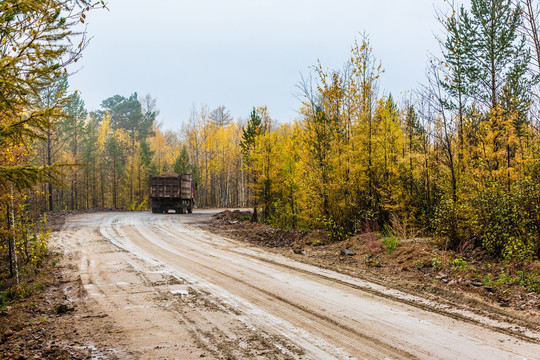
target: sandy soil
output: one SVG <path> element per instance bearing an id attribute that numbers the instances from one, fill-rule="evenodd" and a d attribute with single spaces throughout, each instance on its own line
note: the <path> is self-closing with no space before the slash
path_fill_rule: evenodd
<path id="1" fill-rule="evenodd" d="M 68 319 L 77 333 L 77 342 L 86 349 L 92 358 L 185 359 L 454 359 L 538 359 L 540 352 L 540 334 L 533 324 L 504 315 L 475 311 L 459 304 L 389 287 L 383 284 L 307 264 L 236 240 L 231 240 L 200 229 L 216 211 L 200 210 L 190 215 L 154 214 L 147 212 L 93 213 L 70 216 L 60 231 L 54 234 L 54 246 L 64 254 L 61 266 L 68 275 L 81 281 L 67 283 L 64 289 L 66 302 L 75 309 L 63 319 Z M 74 347 L 73 339 L 55 339 L 57 343 L 68 342 Z"/>

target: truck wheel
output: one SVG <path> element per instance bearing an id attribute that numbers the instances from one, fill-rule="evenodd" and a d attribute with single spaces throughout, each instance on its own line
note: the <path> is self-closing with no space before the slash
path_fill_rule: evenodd
<path id="1" fill-rule="evenodd" d="M 158 213 L 158 211 L 159 213 L 158 208 L 152 208 L 152 213 Z"/>
<path id="2" fill-rule="evenodd" d="M 192 208 L 190 204 L 187 208 L 187 211 L 190 215 L 192 212 Z"/>

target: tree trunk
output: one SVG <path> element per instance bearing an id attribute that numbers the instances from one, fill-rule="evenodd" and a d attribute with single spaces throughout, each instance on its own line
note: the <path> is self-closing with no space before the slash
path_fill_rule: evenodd
<path id="1" fill-rule="evenodd" d="M 117 197 L 116 178 L 116 156 L 113 156 L 113 175 L 112 190 L 113 206 L 116 210 L 117 206 L 117 200 L 116 195 Z"/>
<path id="2" fill-rule="evenodd" d="M 52 161 L 51 148 L 52 144 L 51 143 L 51 135 L 49 131 L 47 134 L 47 165 L 50 166 L 52 165 Z M 52 188 L 52 184 L 48 182 L 48 201 L 49 211 L 53 211 L 53 207 Z"/>
<path id="3" fill-rule="evenodd" d="M 13 260 L 13 253 L 14 249 L 13 248 L 13 244 L 12 240 L 10 236 L 7 236 L 8 243 L 9 265 L 10 274 L 10 278 L 12 278 L 15 276 Z M 7 229 L 10 229 L 11 225 L 10 216 L 10 209 L 9 205 L 5 207 L 7 208 L 6 209 Z"/>

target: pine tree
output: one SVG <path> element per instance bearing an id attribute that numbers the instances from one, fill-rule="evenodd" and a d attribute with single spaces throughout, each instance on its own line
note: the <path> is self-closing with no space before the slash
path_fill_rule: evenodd
<path id="1" fill-rule="evenodd" d="M 525 39 L 521 37 L 519 31 L 521 24 L 521 9 L 510 0 L 471 0 L 471 16 L 463 18 L 465 28 L 469 30 L 467 43 L 473 43 L 471 54 L 474 58 L 474 70 L 470 79 L 475 83 L 470 88 L 474 98 L 490 110 L 495 109 L 500 102 L 500 96 L 508 80 L 509 74 L 524 74 L 518 69 L 529 64 L 530 57 L 525 45 Z"/>
<path id="2" fill-rule="evenodd" d="M 186 146 L 183 146 L 181 151 L 179 155 L 177 157 L 173 166 L 173 171 L 179 174 L 186 174 L 191 173 L 190 169 L 190 165 L 189 154 L 188 154 Z"/>
<path id="3" fill-rule="evenodd" d="M 80 148 L 84 133 L 84 124 L 88 114 L 83 99 L 76 93 L 69 97 L 69 101 L 66 108 L 68 117 L 63 121 L 64 133 L 68 140 L 70 155 L 70 163 L 80 163 Z M 71 192 L 71 209 L 78 209 L 80 205 L 79 198 L 80 193 L 79 174 L 81 170 L 78 165 L 76 168 L 72 169 Z"/>
<path id="4" fill-rule="evenodd" d="M 253 184 L 256 184 L 258 180 L 257 175 L 253 172 L 254 152 L 257 144 L 257 140 L 263 131 L 263 125 L 261 116 L 258 113 L 254 107 L 247 124 L 243 129 L 240 145 L 242 155 L 247 168 L 251 170 L 253 180 Z M 252 222 L 258 222 L 258 215 L 257 211 L 258 201 L 256 196 L 252 196 L 253 208 L 253 213 Z"/>
<path id="5" fill-rule="evenodd" d="M 458 141 L 458 160 L 461 162 L 464 156 L 463 152 L 465 144 L 464 123 L 469 98 L 474 91 L 474 86 L 473 79 L 478 76 L 478 70 L 474 65 L 476 60 L 474 55 L 476 34 L 469 14 L 462 5 L 457 11 L 452 4 L 450 17 L 442 21 L 446 31 L 447 35 L 443 45 L 444 66 L 441 67 L 445 77 L 441 78 L 441 86 L 450 96 L 442 103 L 448 110 L 457 112 Z"/>

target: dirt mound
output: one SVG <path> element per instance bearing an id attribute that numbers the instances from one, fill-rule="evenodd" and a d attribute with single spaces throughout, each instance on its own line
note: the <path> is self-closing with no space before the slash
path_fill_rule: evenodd
<path id="1" fill-rule="evenodd" d="M 263 224 L 251 223 L 252 211 L 229 210 L 225 210 L 213 216 L 212 226 L 212 231 L 221 233 L 227 236 L 262 246 L 273 248 L 301 248 L 305 246 L 326 244 L 330 241 L 327 232 L 321 231 L 287 230 L 278 228 Z"/>
<path id="2" fill-rule="evenodd" d="M 275 247 L 279 248 L 284 247 L 292 247 L 303 243 L 303 240 L 307 232 L 299 230 L 285 230 L 263 225 L 259 225 L 256 230 L 254 234 L 253 234 L 255 238 L 251 238 L 249 242 L 255 242 L 268 247 Z"/>
<path id="3" fill-rule="evenodd" d="M 310 231 L 304 236 L 303 240 L 303 244 L 309 246 L 317 246 L 327 244 L 331 242 L 329 235 L 324 231 L 320 230 L 315 230 L 317 231 Z"/>
<path id="4" fill-rule="evenodd" d="M 223 223 L 234 224 L 239 222 L 248 221 L 251 219 L 252 215 L 251 211 L 243 211 L 237 210 L 231 211 L 226 209 L 225 211 L 218 213 L 213 216 L 214 221 L 219 223 Z"/>
<path id="5" fill-rule="evenodd" d="M 303 245 L 303 240 L 307 232 L 299 230 L 288 230 L 278 229 L 267 225 L 259 224 L 255 224 L 247 220 L 241 222 L 237 220 L 222 220 L 216 219 L 211 226 L 213 232 L 219 232 L 224 235 L 244 241 L 271 248 L 276 248 L 293 247 L 299 245 Z"/>

